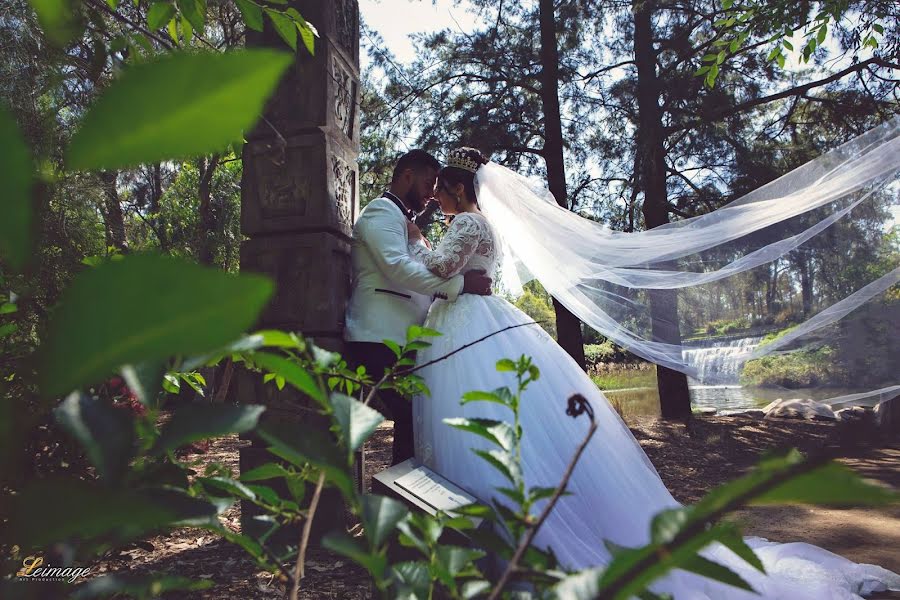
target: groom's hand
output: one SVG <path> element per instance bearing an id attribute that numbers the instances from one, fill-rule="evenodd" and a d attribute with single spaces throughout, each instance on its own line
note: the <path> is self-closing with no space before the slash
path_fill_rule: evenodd
<path id="1" fill-rule="evenodd" d="M 492 279 L 486 275 L 485 270 L 472 270 L 464 274 L 464 285 L 462 291 L 464 293 L 483 295 L 491 295 L 491 289 Z"/>

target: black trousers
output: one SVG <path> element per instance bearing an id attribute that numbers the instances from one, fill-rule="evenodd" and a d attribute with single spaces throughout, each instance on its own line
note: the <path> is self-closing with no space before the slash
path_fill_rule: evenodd
<path id="1" fill-rule="evenodd" d="M 377 395 L 390 413 L 389 417 L 394 421 L 393 448 L 392 466 L 414 456 L 414 437 L 411 401 L 394 390 L 380 390 Z M 348 342 L 346 347 L 348 363 L 354 367 L 361 365 L 365 367 L 368 374 L 376 382 L 383 376 L 385 369 L 392 367 L 396 363 L 397 358 L 393 351 L 383 344 L 372 342 Z"/>

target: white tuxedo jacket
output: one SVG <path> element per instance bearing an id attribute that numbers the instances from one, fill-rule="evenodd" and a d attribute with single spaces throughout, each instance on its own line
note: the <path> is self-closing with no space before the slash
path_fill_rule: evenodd
<path id="1" fill-rule="evenodd" d="M 454 302 L 463 288 L 463 275 L 457 275 L 450 279 L 443 279 L 431 273 L 426 267 L 411 256 L 408 247 L 407 219 L 399 207 L 387 198 L 378 198 L 369 203 L 359 216 L 353 228 L 351 254 L 353 276 L 351 297 L 347 308 L 344 336 L 347 341 L 376 342 L 391 339 L 401 344 L 405 343 L 407 330 L 410 325 L 423 323 L 433 298 L 443 298 Z"/>

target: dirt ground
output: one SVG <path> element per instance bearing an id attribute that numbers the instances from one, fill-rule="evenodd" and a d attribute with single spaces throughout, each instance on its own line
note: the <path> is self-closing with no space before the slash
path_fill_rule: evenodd
<path id="1" fill-rule="evenodd" d="M 833 423 L 783 420 L 763 421 L 742 417 L 705 417 L 693 419 L 689 425 L 647 418 L 628 422 L 635 435 L 678 501 L 694 502 L 710 489 L 738 475 L 754 464 L 761 453 L 770 448 L 795 446 L 804 451 L 828 448 L 845 463 L 871 479 L 900 488 L 900 439 L 873 436 L 869 430 L 854 431 Z M 268 573 L 258 571 L 241 550 L 204 531 L 184 529 L 168 535 L 155 537 L 94 565 L 94 572 L 168 572 L 174 575 L 210 579 L 217 585 L 202 592 L 166 594 L 169 599 L 262 599 L 283 597 L 285 587 Z M 806 541 L 826 548 L 858 562 L 870 562 L 900 572 L 900 505 L 871 509 L 826 509 L 806 506 L 756 507 L 736 513 L 746 533 L 778 541 Z M 364 571 L 345 559 L 318 548 L 309 549 L 306 578 L 302 582 L 301 598 L 355 600 L 369 597 L 369 583 Z M 389 464 L 392 423 L 383 424 L 366 446 L 366 481 Z M 222 462 L 237 473 L 238 448 L 243 443 L 233 436 L 215 440 L 203 460 Z M 239 506 L 233 506 L 225 515 L 226 524 L 234 530 L 239 529 Z M 900 598 L 897 593 L 880 598 Z M 355 525 L 349 518 L 348 527 Z"/>

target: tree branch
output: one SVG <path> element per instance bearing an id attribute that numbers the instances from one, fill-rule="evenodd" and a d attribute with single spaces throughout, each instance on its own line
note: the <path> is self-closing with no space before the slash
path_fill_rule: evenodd
<path id="1" fill-rule="evenodd" d="M 591 423 L 588 431 L 569 463 L 561 481 L 536 521 L 527 530 L 503 573 L 489 596 L 488 600 L 496 600 L 500 594 L 515 570 L 519 561 L 530 546 L 541 527 L 552 511 L 560 497 L 564 493 L 575 467 L 595 432 L 598 426 L 595 420 L 593 410 L 585 398 L 577 394 L 568 399 L 569 409 L 566 413 L 576 418 L 583 412 L 587 412 Z M 579 408 L 573 410 L 573 406 L 580 402 Z"/>
<path id="2" fill-rule="evenodd" d="M 701 122 L 714 122 L 736 114 L 741 113 L 761 105 L 793 96 L 799 96 L 812 89 L 826 85 L 865 68 L 873 64 L 894 68 L 893 64 L 878 57 L 874 57 L 865 61 L 858 63 L 828 77 L 773 94 L 745 102 L 729 108 L 711 114 L 669 130 L 669 134 L 695 125 Z"/>
<path id="3" fill-rule="evenodd" d="M 105 13 L 111 16 L 115 19 L 142 33 L 146 36 L 152 39 L 164 47 L 169 49 L 173 48 L 172 44 L 145 28 L 141 25 L 132 21 L 115 11 L 109 8 L 105 3 L 94 0 L 88 0 L 88 4 L 95 9 Z"/>
<path id="4" fill-rule="evenodd" d="M 293 575 L 293 583 L 290 596 L 290 600 L 297 600 L 299 591 L 300 581 L 305 576 L 304 569 L 306 551 L 308 546 L 313 519 L 325 481 L 325 472 L 321 470 L 313 496 L 311 500 L 307 515 L 302 532 L 298 554 Z"/>

